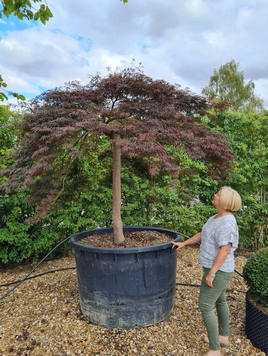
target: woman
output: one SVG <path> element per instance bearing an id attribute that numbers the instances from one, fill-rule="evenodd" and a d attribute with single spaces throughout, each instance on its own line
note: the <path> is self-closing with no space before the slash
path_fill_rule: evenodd
<path id="1" fill-rule="evenodd" d="M 232 212 L 240 209 L 241 205 L 241 197 L 236 191 L 229 187 L 223 187 L 215 194 L 212 202 L 218 213 L 208 219 L 202 230 L 191 238 L 183 242 L 172 242 L 172 248 L 180 249 L 185 246 L 197 243 L 201 241 L 200 250 L 200 263 L 203 267 L 203 276 L 200 289 L 199 302 L 199 306 L 207 331 L 209 337 L 205 339 L 209 344 L 209 350 L 206 356 L 216 356 L 221 355 L 220 346 L 229 346 L 229 310 L 226 299 L 226 288 L 234 270 L 234 252 L 238 246 L 238 241 L 239 237 L 237 224 Z M 217 318 L 213 310 L 216 305 L 217 314 Z"/>

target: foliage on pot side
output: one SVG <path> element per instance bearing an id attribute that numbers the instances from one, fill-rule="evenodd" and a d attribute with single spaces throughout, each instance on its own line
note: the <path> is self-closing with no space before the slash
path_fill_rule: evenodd
<path id="1" fill-rule="evenodd" d="M 260 298 L 268 303 L 268 247 L 261 249 L 253 254 L 248 260 L 244 267 L 243 271 L 243 275 L 250 290 L 255 296 Z"/>
<path id="2" fill-rule="evenodd" d="M 25 219 L 35 214 L 35 209 L 28 204 L 26 200 L 27 195 L 27 191 L 16 191 L 9 195 L 0 195 L 0 264 L 15 263 L 21 263 L 27 261 L 35 263 L 49 251 L 70 232 L 71 233 L 76 232 L 76 225 L 73 223 L 76 217 L 74 211 L 65 209 L 59 210 L 48 215 L 38 224 L 24 223 Z M 67 252 L 67 246 L 65 245 L 56 250 L 52 257 L 61 256 Z"/>

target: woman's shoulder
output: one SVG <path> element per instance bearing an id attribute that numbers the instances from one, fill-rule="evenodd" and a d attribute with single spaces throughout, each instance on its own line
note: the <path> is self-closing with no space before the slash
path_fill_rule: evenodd
<path id="1" fill-rule="evenodd" d="M 225 215 L 219 222 L 218 226 L 222 229 L 226 229 L 237 230 L 238 226 L 237 227 L 237 222 L 235 216 L 232 214 L 228 214 L 230 215 Z"/>
<path id="2" fill-rule="evenodd" d="M 226 215 L 227 219 L 225 220 L 228 220 L 232 222 L 236 223 L 236 219 L 234 215 L 233 214 L 230 214 Z"/>
<path id="3" fill-rule="evenodd" d="M 218 217 L 217 216 L 216 218 L 217 214 L 212 216 L 211 218 L 215 218 L 214 219 L 222 222 L 223 221 L 235 221 L 236 223 L 236 219 L 235 216 L 231 213 L 230 214 L 226 214 L 222 216 Z"/>
<path id="4" fill-rule="evenodd" d="M 226 214 L 225 217 L 230 219 L 231 220 L 237 221 L 236 220 L 235 216 L 231 213 L 230 214 Z"/>

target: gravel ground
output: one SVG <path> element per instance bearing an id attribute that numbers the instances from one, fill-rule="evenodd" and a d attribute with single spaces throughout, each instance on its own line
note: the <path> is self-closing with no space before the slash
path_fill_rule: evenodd
<path id="1" fill-rule="evenodd" d="M 177 286 L 175 306 L 170 316 L 164 321 L 154 326 L 129 330 L 109 329 L 91 324 L 82 315 L 80 309 L 76 273 L 75 269 L 45 275 L 25 282 L 9 296 L 0 303 L 1 314 L 0 329 L 0 355 L 62 356 L 69 355 L 107 356 L 162 355 L 168 356 L 177 355 L 191 356 L 196 355 L 203 355 L 207 350 L 207 345 L 202 341 L 205 334 L 205 330 L 197 304 L 198 296 L 198 288 L 182 286 Z M 245 311 L 245 296 L 246 286 L 243 280 L 238 274 L 234 274 L 227 291 L 231 315 L 231 346 L 222 350 L 223 355 L 235 356 L 266 355 L 251 345 L 250 341 L 246 338 L 244 329 Z M 201 277 L 201 269 L 198 263 L 199 248 L 193 247 L 187 247 L 178 252 L 177 282 L 184 283 L 199 284 Z M 33 266 L 21 266 L 14 269 L 0 271 L 0 284 L 5 283 L 22 278 Z M 75 266 L 74 256 L 67 257 L 43 263 L 35 273 L 39 273 L 58 268 Z M 236 269 L 241 272 L 246 261 L 245 257 L 236 257 Z M 2 295 L 11 287 L 3 287 L 0 294 Z"/>

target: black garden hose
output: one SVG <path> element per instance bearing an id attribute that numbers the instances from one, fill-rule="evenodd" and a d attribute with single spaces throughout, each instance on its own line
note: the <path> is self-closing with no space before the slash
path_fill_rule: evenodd
<path id="1" fill-rule="evenodd" d="M 24 280 L 28 280 L 36 278 L 40 276 L 42 276 L 48 274 L 54 273 L 56 272 L 68 270 L 73 270 L 77 268 L 75 267 L 69 267 L 65 268 L 62 268 L 48 271 L 35 275 L 31 277 L 28 277 Z M 0 285 L 0 288 L 16 284 L 22 280 L 18 280 L 16 281 L 15 281 L 3 284 Z"/>
<path id="2" fill-rule="evenodd" d="M 19 286 L 27 279 L 29 279 L 29 277 L 41 264 L 51 253 L 61 245 L 67 241 L 72 237 L 70 236 L 68 237 L 56 245 L 53 249 L 49 251 L 41 261 L 32 269 L 30 273 L 29 273 L 22 279 L 15 282 L 10 282 L 13 284 L 17 283 L 17 284 L 4 294 L 0 299 L 0 301 L 7 297 L 10 294 Z M 1 285 L 0 285 L 1 288 L 3 286 Z M 50 272 L 45 272 L 48 273 Z"/>
<path id="3" fill-rule="evenodd" d="M 53 273 L 68 270 L 74 270 L 77 268 L 75 267 L 68 267 L 66 268 L 62 268 L 48 271 L 35 275 L 34 276 L 25 278 L 25 280 L 28 280 L 36 278 L 44 275 Z M 200 284 L 194 284 L 180 283 L 176 283 L 176 285 L 185 286 L 196 287 L 200 287 Z M 3 284 L 0 285 L 0 288 L 16 284 L 22 280 L 18 280 L 16 281 L 15 281 Z M 237 292 L 246 293 L 245 291 L 236 290 Z M 240 273 L 236 271 L 237 273 L 243 277 Z"/>

